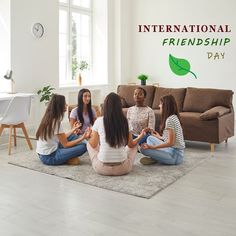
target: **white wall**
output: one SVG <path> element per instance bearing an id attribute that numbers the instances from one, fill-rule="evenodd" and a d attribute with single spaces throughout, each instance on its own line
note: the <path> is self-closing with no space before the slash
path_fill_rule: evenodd
<path id="1" fill-rule="evenodd" d="M 104 32 L 108 32 L 106 37 L 101 36 L 103 50 L 99 49 L 96 53 L 98 60 L 101 53 L 107 54 L 108 67 L 102 70 L 103 75 L 108 77 L 108 86 L 102 87 L 95 87 L 92 92 L 94 103 L 99 104 L 108 92 L 115 91 L 118 84 L 132 82 L 140 83 L 136 78 L 139 73 L 147 73 L 151 77 L 148 83 L 160 82 L 160 86 L 175 87 L 184 87 L 188 86 L 224 88 L 235 90 L 236 59 L 235 58 L 236 46 L 235 42 L 236 16 L 233 12 L 236 8 L 236 2 L 232 0 L 223 1 L 219 0 L 209 3 L 202 0 L 198 1 L 188 0 L 171 1 L 151 0 L 107 0 L 108 14 L 104 13 L 101 23 L 108 19 L 108 25 L 104 25 Z M 56 87 L 56 91 L 67 96 L 69 104 L 76 103 L 76 95 L 78 88 L 59 88 L 58 77 L 58 0 L 11 0 L 11 24 L 11 45 L 11 64 L 16 82 L 16 92 L 35 92 L 40 88 L 48 84 Z M 224 60 L 214 61 L 207 60 L 206 48 L 190 47 L 181 48 L 177 47 L 161 47 L 161 39 L 165 37 L 165 33 L 138 33 L 137 28 L 138 24 L 229 24 L 232 30 L 230 47 L 224 49 L 226 55 Z M 169 53 L 190 59 L 193 71 L 198 75 L 198 80 L 194 79 L 189 75 L 181 77 L 176 76 L 169 70 L 168 59 Z M 45 35 L 40 39 L 34 38 L 31 32 L 32 25 L 36 22 L 42 23 L 45 29 Z M 34 112 L 35 119 L 41 115 L 42 109 L 36 102 Z M 7 4 L 9 0 L 1 0 L 0 7 Z M 95 0 L 95 9 L 102 9 L 96 7 L 99 0 Z M 98 44 L 94 38 L 94 48 Z M 106 0 L 102 0 L 102 4 L 106 4 Z M 104 47 L 107 39 L 108 46 Z M 97 29 L 97 36 L 101 31 Z M 213 48 L 217 51 L 222 48 Z M 3 69 L 4 74 L 6 69 L 7 65 Z M 103 64 L 103 58 L 99 63 Z M 0 56 L 0 61 L 4 57 Z M 9 47 L 6 51 L 10 51 Z"/>
<path id="2" fill-rule="evenodd" d="M 130 62 L 131 64 L 130 55 L 130 35 L 131 37 L 130 26 L 131 17 L 130 12 L 131 7 L 130 1 L 124 0 L 109 0 L 108 3 L 108 61 L 108 65 L 109 91 L 116 91 L 117 85 L 121 84 L 125 84 L 129 81 L 130 73 Z"/>
<path id="3" fill-rule="evenodd" d="M 13 72 L 14 70 L 16 84 L 15 86 L 17 92 L 35 92 L 40 88 L 50 83 L 53 87 L 58 87 L 58 7 L 57 0 L 20 0 L 22 1 L 12 0 L 11 7 L 11 61 Z M 44 27 L 45 32 L 42 38 L 38 39 L 32 35 L 32 25 L 37 22 L 40 22 Z"/>
<path id="4" fill-rule="evenodd" d="M 159 82 L 161 86 L 172 87 L 185 87 L 189 86 L 196 87 L 206 87 L 230 89 L 236 91 L 236 59 L 235 55 L 236 51 L 236 13 L 235 15 L 236 3 L 234 0 L 224 0 L 226 1 L 217 0 L 213 2 L 201 0 L 197 1 L 193 0 L 181 0 L 177 1 L 167 0 L 130 0 L 131 7 L 130 13 L 124 26 L 124 32 L 128 26 L 130 31 L 127 43 L 130 47 L 130 70 L 126 80 L 130 82 L 139 82 L 135 79 L 139 73 L 146 73 L 151 77 L 148 83 L 152 83 Z M 200 37 L 209 37 L 209 34 L 193 33 L 138 33 L 138 26 L 139 24 L 195 24 L 229 24 L 232 31 L 230 34 L 220 33 L 222 34 L 211 34 L 210 37 L 230 37 L 232 42 L 225 47 L 212 47 L 188 46 L 184 47 L 178 46 L 167 46 L 165 47 L 161 45 L 162 39 L 166 37 L 183 38 Z M 191 64 L 192 69 L 197 75 L 199 79 L 194 79 L 191 74 L 184 76 L 176 76 L 169 70 L 168 57 L 169 53 L 179 57 L 188 58 Z M 207 51 L 218 52 L 225 52 L 225 60 L 207 60 Z M 234 105 L 236 108 L 236 93 L 234 99 Z"/>
<path id="5" fill-rule="evenodd" d="M 0 92 L 9 92 L 10 90 L 10 82 L 2 78 L 8 69 L 10 69 L 10 1 L 8 0 L 1 0 L 0 3 Z"/>
<path id="6" fill-rule="evenodd" d="M 11 0 L 11 66 L 14 74 L 15 84 L 15 92 L 26 92 L 35 93 L 44 86 L 50 85 L 58 89 L 58 77 L 59 79 L 58 65 L 58 4 L 57 0 L 39 0 Z M 31 118 L 27 125 L 37 125 L 44 110 L 44 104 L 40 104 L 37 95 L 32 103 Z M 32 25 L 37 22 L 42 24 L 45 32 L 42 38 L 39 39 L 34 37 L 32 33 Z"/>
<path id="7" fill-rule="evenodd" d="M 96 1 L 97 0 L 93 1 L 93 15 L 92 19 L 93 25 L 92 43 L 93 57 L 93 72 L 92 79 L 94 79 L 98 80 L 102 84 L 107 84 L 108 74 L 107 61 L 108 63 L 108 46 L 107 48 L 108 40 L 107 23 L 108 19 L 107 8 L 107 0 L 102 0 Z"/>
<path id="8" fill-rule="evenodd" d="M 50 85 L 56 88 L 56 92 L 65 95 L 69 104 L 77 104 L 77 93 L 80 87 L 63 88 L 59 88 L 59 61 L 58 57 L 59 53 L 58 30 L 59 26 L 58 25 L 58 0 L 11 0 L 11 63 L 14 74 L 15 84 L 15 90 L 18 92 L 31 92 L 35 93 L 44 86 Z M 104 15 L 99 24 L 95 25 L 97 30 L 94 38 L 93 39 L 94 46 L 98 47 L 97 43 L 100 42 L 100 47 L 98 50 L 94 50 L 98 63 L 95 63 L 95 67 L 100 77 L 107 77 L 108 70 L 106 66 L 101 69 L 101 63 L 107 66 L 107 56 L 104 56 L 99 59 L 99 54 L 103 53 L 107 55 L 107 31 L 106 20 L 107 15 L 105 7 L 104 9 Z M 31 121 L 38 123 L 44 111 L 44 104 L 40 104 L 37 97 L 33 101 L 32 116 Z M 95 87 L 91 87 L 94 104 L 99 104 L 102 102 L 107 90 L 106 86 L 101 87 L 97 86 Z M 38 39 L 32 35 L 32 25 L 37 22 L 40 22 L 44 27 L 45 32 L 42 38 Z M 95 20 L 100 14 L 101 6 L 107 5 L 107 0 L 104 0 L 98 4 L 98 0 L 95 0 L 94 9 L 96 11 Z M 104 27 L 104 30 L 100 31 L 99 27 Z M 100 33 L 101 38 L 98 37 Z"/>

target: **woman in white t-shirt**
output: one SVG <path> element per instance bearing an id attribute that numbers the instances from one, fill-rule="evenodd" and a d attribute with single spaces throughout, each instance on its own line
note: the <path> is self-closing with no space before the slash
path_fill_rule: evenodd
<path id="1" fill-rule="evenodd" d="M 129 131 L 127 118 L 123 115 L 120 97 L 116 93 L 111 93 L 105 98 L 104 105 L 104 116 L 97 118 L 92 128 L 92 134 L 90 139 L 87 144 L 88 153 L 92 162 L 92 166 L 97 173 L 103 175 L 123 175 L 129 173 L 132 169 L 135 158 L 137 151 L 137 144 L 140 139 L 145 135 L 146 130 L 144 128 L 135 140 L 132 139 L 132 135 Z"/>
<path id="2" fill-rule="evenodd" d="M 148 157 L 144 157 L 140 159 L 140 162 L 145 165 L 153 164 L 157 162 L 157 161 L 162 164 L 173 165 L 177 165 L 183 163 L 184 150 L 185 146 L 182 127 L 180 122 L 178 108 L 175 99 L 172 95 L 168 95 L 161 98 L 159 107 L 160 107 L 161 116 L 160 133 L 153 131 L 151 136 L 148 137 L 146 143 L 142 144 L 141 152 Z"/>
<path id="3" fill-rule="evenodd" d="M 75 165 L 79 164 L 79 159 L 77 158 L 87 151 L 85 143 L 82 143 L 83 140 L 88 138 L 91 133 L 91 129 L 89 129 L 80 137 L 74 134 L 78 131 L 79 126 L 76 122 L 72 129 L 69 133 L 65 134 L 62 127 L 61 122 L 64 116 L 67 106 L 64 96 L 55 94 L 51 99 L 48 105 L 45 113 L 42 119 L 38 129 L 36 133 L 37 144 L 36 151 L 38 154 L 40 159 L 44 164 L 49 165 L 55 165 L 66 164 L 64 163 Z"/>

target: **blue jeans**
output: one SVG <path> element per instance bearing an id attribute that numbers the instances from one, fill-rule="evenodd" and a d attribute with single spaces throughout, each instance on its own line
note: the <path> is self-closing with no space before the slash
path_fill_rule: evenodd
<path id="1" fill-rule="evenodd" d="M 60 144 L 58 145 L 58 149 L 54 152 L 48 155 L 41 155 L 40 153 L 39 157 L 43 164 L 50 165 L 58 165 L 65 164 L 69 159 L 83 155 L 87 150 L 86 145 L 85 143 L 80 143 L 72 147 L 66 148 L 65 148 Z M 70 141 L 77 139 L 79 137 L 76 135 L 71 135 L 67 138 L 69 142 Z"/>
<path id="2" fill-rule="evenodd" d="M 176 148 L 168 147 L 169 148 L 153 149 L 141 149 L 141 153 L 161 163 L 161 164 L 172 165 L 177 165 L 182 163 L 183 161 L 184 151 L 185 150 Z M 162 141 L 157 138 L 153 136 L 149 136 L 147 139 L 147 144 L 150 145 L 155 146 L 160 144 L 164 142 Z"/>
<path id="3" fill-rule="evenodd" d="M 142 137 L 138 143 L 140 146 L 142 143 L 146 143 L 147 138 L 152 134 L 148 133 L 146 135 Z M 138 137 L 138 135 L 132 134 L 132 138 L 134 139 Z"/>

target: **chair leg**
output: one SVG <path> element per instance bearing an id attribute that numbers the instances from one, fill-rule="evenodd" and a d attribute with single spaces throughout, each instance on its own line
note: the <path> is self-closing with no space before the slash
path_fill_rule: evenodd
<path id="1" fill-rule="evenodd" d="M 1 137 L 4 127 L 3 125 L 0 125 L 0 135 Z"/>
<path id="2" fill-rule="evenodd" d="M 14 146 L 16 146 L 16 128 L 14 126 Z"/>
<path id="3" fill-rule="evenodd" d="M 214 152 L 215 148 L 215 144 L 210 144 L 211 152 Z"/>
<path id="4" fill-rule="evenodd" d="M 10 125 L 9 128 L 9 136 L 8 149 L 8 155 L 11 155 L 11 145 L 12 141 L 11 138 L 12 140 L 12 135 L 13 125 Z"/>
<path id="5" fill-rule="evenodd" d="M 26 129 L 24 123 L 22 123 L 19 125 L 22 129 L 24 134 L 28 145 L 31 151 L 32 150 L 33 150 L 32 144 L 31 143 Z"/>

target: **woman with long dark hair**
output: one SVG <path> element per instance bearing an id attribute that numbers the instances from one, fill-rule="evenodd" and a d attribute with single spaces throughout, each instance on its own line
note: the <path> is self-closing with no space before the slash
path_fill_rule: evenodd
<path id="1" fill-rule="evenodd" d="M 85 89 L 81 89 L 78 94 L 78 103 L 77 107 L 72 110 L 70 114 L 70 124 L 72 128 L 73 126 L 73 125 L 78 123 L 78 124 L 80 127 L 80 134 L 83 134 L 88 127 L 91 127 L 96 119 L 96 113 L 94 109 L 92 107 L 91 97 L 91 93 L 90 90 L 83 88 Z"/>
<path id="2" fill-rule="evenodd" d="M 86 139 L 90 136 L 91 132 L 89 129 L 80 137 L 74 134 L 80 126 L 74 124 L 74 126 L 69 133 L 65 134 L 62 127 L 61 122 L 67 109 L 67 105 L 64 96 L 55 94 L 51 99 L 48 105 L 45 113 L 42 119 L 38 129 L 36 133 L 37 145 L 36 151 L 38 154 L 42 162 L 47 165 L 58 165 L 66 163 L 76 165 L 80 163 L 78 157 L 85 153 L 87 151 L 85 143 L 80 143 L 85 139 Z"/>
<path id="3" fill-rule="evenodd" d="M 172 95 L 168 95 L 161 98 L 159 107 L 160 107 L 161 116 L 160 133 L 153 131 L 152 136 L 147 137 L 147 143 L 142 144 L 141 152 L 148 157 L 144 157 L 140 159 L 140 162 L 145 165 L 153 164 L 157 162 L 157 161 L 163 164 L 172 165 L 177 165 L 182 163 L 184 154 L 184 150 L 185 146 L 182 127 L 181 126 L 179 114 L 177 106 L 175 99 Z"/>
<path id="4" fill-rule="evenodd" d="M 104 175 L 123 175 L 129 173 L 132 169 L 135 158 L 137 151 L 137 143 L 145 134 L 146 129 L 142 131 L 135 140 L 132 139 L 132 135 L 129 131 L 127 118 L 123 115 L 122 108 L 120 97 L 114 93 L 109 93 L 105 99 L 103 111 L 104 115 L 103 117 L 99 117 L 95 122 L 92 128 L 92 133 L 91 138 L 87 144 L 88 153 L 92 162 L 92 166 L 97 173 Z"/>

